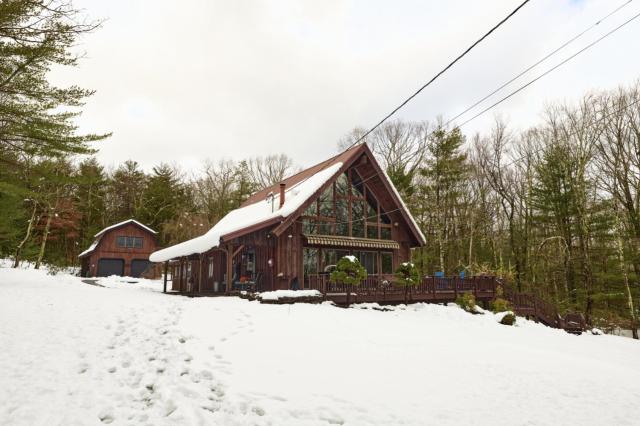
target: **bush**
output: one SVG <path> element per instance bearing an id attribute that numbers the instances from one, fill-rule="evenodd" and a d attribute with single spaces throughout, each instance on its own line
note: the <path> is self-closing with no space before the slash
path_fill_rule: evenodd
<path id="1" fill-rule="evenodd" d="M 500 324 L 507 325 L 511 326 L 515 324 L 516 320 L 516 316 L 512 313 L 514 312 L 507 312 L 503 317 L 500 322 Z"/>
<path id="2" fill-rule="evenodd" d="M 498 313 L 502 312 L 511 311 L 512 309 L 512 305 L 509 301 L 504 299 L 500 297 L 497 297 L 496 299 L 491 302 L 491 308 L 494 313 Z"/>
<path id="3" fill-rule="evenodd" d="M 475 296 L 471 293 L 467 292 L 457 298 L 455 302 L 456 304 L 466 311 L 472 313 L 477 313 L 476 308 L 476 301 Z"/>
<path id="4" fill-rule="evenodd" d="M 366 270 L 355 256 L 343 256 L 338 262 L 334 271 L 330 275 L 330 281 L 334 283 L 339 283 L 348 285 L 346 295 L 346 301 L 347 307 L 350 303 L 350 299 L 351 291 L 348 287 L 358 285 L 367 278 L 367 274 Z"/>

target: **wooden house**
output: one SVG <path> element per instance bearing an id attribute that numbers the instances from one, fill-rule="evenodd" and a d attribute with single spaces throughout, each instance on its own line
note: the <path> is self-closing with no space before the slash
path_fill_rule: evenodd
<path id="1" fill-rule="evenodd" d="M 148 227 L 133 219 L 129 219 L 106 228 L 97 233 L 94 241 L 89 248 L 79 255 L 81 263 L 81 275 L 86 277 L 118 275 L 123 276 L 139 277 L 151 264 L 148 256 L 157 249 L 156 232 Z"/>
<path id="2" fill-rule="evenodd" d="M 370 279 L 383 280 L 391 275 L 399 264 L 410 259 L 410 248 L 424 245 L 425 239 L 392 183 L 381 168 L 365 143 L 351 148 L 329 159 L 291 176 L 273 186 L 254 193 L 237 209 L 231 212 L 204 235 L 158 251 L 150 256 L 152 262 L 162 262 L 172 278 L 172 290 L 182 292 L 212 293 L 248 289 L 260 291 L 295 288 L 320 288 L 327 283 L 329 270 L 343 255 L 355 255 L 367 269 Z"/>

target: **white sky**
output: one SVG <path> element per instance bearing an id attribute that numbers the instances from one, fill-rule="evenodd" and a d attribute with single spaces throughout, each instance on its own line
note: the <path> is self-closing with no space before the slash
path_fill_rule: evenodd
<path id="1" fill-rule="evenodd" d="M 186 169 L 197 168 L 203 158 L 239 158 L 285 152 L 303 167 L 335 153 L 337 140 L 356 126 L 370 127 L 519 4 L 521 0 L 342 1 L 154 0 L 73 0 L 92 19 L 108 19 L 100 30 L 83 38 L 80 47 L 88 55 L 77 68 L 54 70 L 54 81 L 61 84 L 75 84 L 98 91 L 88 102 L 78 123 L 83 131 L 113 131 L 113 137 L 98 144 L 100 161 L 109 166 L 133 158 L 147 169 L 162 161 L 175 163 Z M 627 0 L 532 0 L 521 11 L 399 113 L 399 119 L 434 120 L 437 116 L 452 117 Z M 579 99 L 586 91 L 631 83 L 640 76 L 640 18 L 495 109 L 462 128 L 467 135 L 486 130 L 498 113 L 517 128 L 537 123 L 546 101 Z M 524 83 L 640 11 L 640 1 L 633 2 L 512 86 Z"/>

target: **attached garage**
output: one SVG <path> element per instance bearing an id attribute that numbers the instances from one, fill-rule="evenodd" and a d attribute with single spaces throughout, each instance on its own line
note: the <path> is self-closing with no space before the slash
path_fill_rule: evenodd
<path id="1" fill-rule="evenodd" d="M 131 276 L 134 277 L 140 277 L 142 274 L 147 268 L 147 267 L 152 264 L 146 259 L 133 259 L 131 263 Z"/>
<path id="2" fill-rule="evenodd" d="M 107 276 L 116 275 L 120 276 L 124 275 L 124 259 L 110 259 L 100 258 L 98 262 L 97 276 Z"/>

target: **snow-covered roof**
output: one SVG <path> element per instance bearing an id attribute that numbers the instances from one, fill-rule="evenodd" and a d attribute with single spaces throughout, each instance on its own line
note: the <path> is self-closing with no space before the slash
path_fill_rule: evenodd
<path id="1" fill-rule="evenodd" d="M 95 239 L 91 245 L 84 251 L 77 256 L 82 257 L 94 251 L 99 243 L 101 238 L 106 232 L 124 225 L 131 223 L 136 225 L 152 233 L 157 234 L 157 232 L 148 227 L 141 223 L 133 219 L 130 219 L 123 221 L 105 228 L 94 235 Z"/>
<path id="2" fill-rule="evenodd" d="M 392 181 L 383 168 L 381 168 L 382 174 L 385 178 L 399 201 L 401 205 L 401 207 L 406 213 L 408 217 L 411 221 L 415 229 L 420 237 L 422 241 L 421 242 L 423 245 L 426 244 L 426 238 L 422 232 L 410 211 L 404 202 Z"/>
<path id="3" fill-rule="evenodd" d="M 152 253 L 149 258 L 151 262 L 163 262 L 173 258 L 206 252 L 212 248 L 219 246 L 221 237 L 234 232 L 275 219 L 287 217 L 293 213 L 342 168 L 343 162 L 336 162 L 290 187 L 285 190 L 285 201 L 283 206 L 279 208 L 279 193 L 274 194 L 273 199 L 254 202 L 232 211 L 222 218 L 216 225 L 203 235 Z"/>
<path id="4" fill-rule="evenodd" d="M 90 247 L 78 255 L 78 257 L 82 257 L 94 251 L 98 244 L 100 240 L 100 238 L 96 238 L 90 246 Z"/>
<path id="5" fill-rule="evenodd" d="M 96 234 L 95 233 L 95 237 L 98 237 L 110 230 L 127 224 L 132 223 L 137 225 L 152 233 L 157 234 L 157 232 L 134 219 L 130 219 L 123 221 L 105 228 L 100 231 Z"/>

